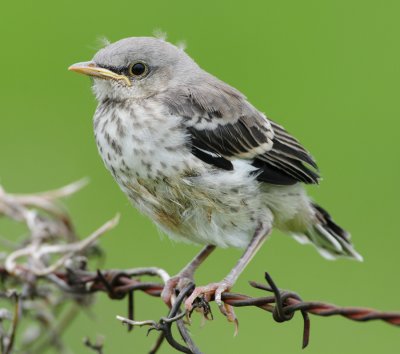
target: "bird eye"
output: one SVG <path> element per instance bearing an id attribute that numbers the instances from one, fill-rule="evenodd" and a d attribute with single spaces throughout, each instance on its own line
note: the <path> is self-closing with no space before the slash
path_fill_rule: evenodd
<path id="1" fill-rule="evenodd" d="M 131 64 L 129 68 L 129 73 L 134 76 L 143 76 L 148 73 L 148 69 L 147 65 L 141 62 L 136 62 L 138 63 Z"/>

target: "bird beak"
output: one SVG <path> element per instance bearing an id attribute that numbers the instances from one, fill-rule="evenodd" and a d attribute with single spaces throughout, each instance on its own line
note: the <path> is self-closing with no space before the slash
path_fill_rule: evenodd
<path id="1" fill-rule="evenodd" d="M 131 86 L 131 82 L 127 76 L 121 75 L 115 73 L 107 69 L 99 67 L 93 62 L 80 62 L 82 63 L 77 63 L 70 66 L 68 70 L 94 77 L 113 80 L 120 81 L 124 82 L 127 86 Z"/>

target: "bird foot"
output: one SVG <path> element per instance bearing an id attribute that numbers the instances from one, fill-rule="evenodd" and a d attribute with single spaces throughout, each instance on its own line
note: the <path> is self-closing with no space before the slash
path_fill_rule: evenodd
<path id="1" fill-rule="evenodd" d="M 164 286 L 164 288 L 161 294 L 161 298 L 165 304 L 169 307 L 171 307 L 175 293 L 175 289 L 182 289 L 186 287 L 189 283 L 193 283 L 193 277 L 189 275 L 183 274 L 178 274 L 168 279 Z"/>
<path id="2" fill-rule="evenodd" d="M 222 314 L 226 316 L 229 322 L 235 323 L 235 336 L 238 331 L 238 321 L 235 314 L 232 306 L 225 304 L 222 300 L 222 293 L 231 290 L 232 285 L 229 281 L 224 280 L 217 283 L 211 283 L 205 286 L 197 287 L 193 290 L 192 294 L 189 296 L 185 302 L 185 308 L 188 314 L 192 311 L 194 307 L 193 304 L 198 297 L 202 297 L 208 303 L 213 297 Z"/>

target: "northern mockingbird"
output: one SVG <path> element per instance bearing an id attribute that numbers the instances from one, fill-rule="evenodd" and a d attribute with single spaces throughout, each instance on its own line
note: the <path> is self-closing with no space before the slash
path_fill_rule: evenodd
<path id="1" fill-rule="evenodd" d="M 303 184 L 317 184 L 319 177 L 315 161 L 307 150 L 281 126 L 269 119 L 252 105 L 241 92 L 203 70 L 181 49 L 163 40 L 150 37 L 132 37 L 108 45 L 96 53 L 92 61 L 72 65 L 69 69 L 93 77 L 93 90 L 98 102 L 94 118 L 95 140 L 105 165 L 134 206 L 149 217 L 171 238 L 206 245 L 196 258 L 166 284 L 162 297 L 169 304 L 174 286 L 184 279 L 191 279 L 195 270 L 216 247 L 237 247 L 246 249 L 232 270 L 222 281 L 196 288 L 184 304 L 189 311 L 196 297 L 202 295 L 207 299 L 214 296 L 222 311 L 231 321 L 236 320 L 232 308 L 221 303 L 221 294 L 231 288 L 241 273 L 274 228 L 284 231 L 303 243 L 312 243 L 325 258 L 343 256 L 361 260 L 361 256 L 354 250 L 348 233 L 333 221 L 330 215 L 307 196 Z"/>

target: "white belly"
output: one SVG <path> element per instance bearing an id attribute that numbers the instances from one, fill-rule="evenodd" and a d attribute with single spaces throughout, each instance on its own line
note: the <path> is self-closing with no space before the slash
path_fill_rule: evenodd
<path id="1" fill-rule="evenodd" d="M 138 106 L 133 111 L 98 108 L 95 117 L 95 132 L 97 145 L 104 162 L 124 192 L 136 207 L 153 219 L 170 237 L 203 244 L 213 244 L 220 246 L 246 247 L 259 221 L 272 221 L 272 216 L 262 199 L 258 182 L 249 174 L 254 168 L 245 161 L 234 161 L 234 171 L 217 170 L 193 156 L 186 146 L 186 137 L 178 118 L 171 116 L 166 119 L 160 112 L 153 108 Z"/>

